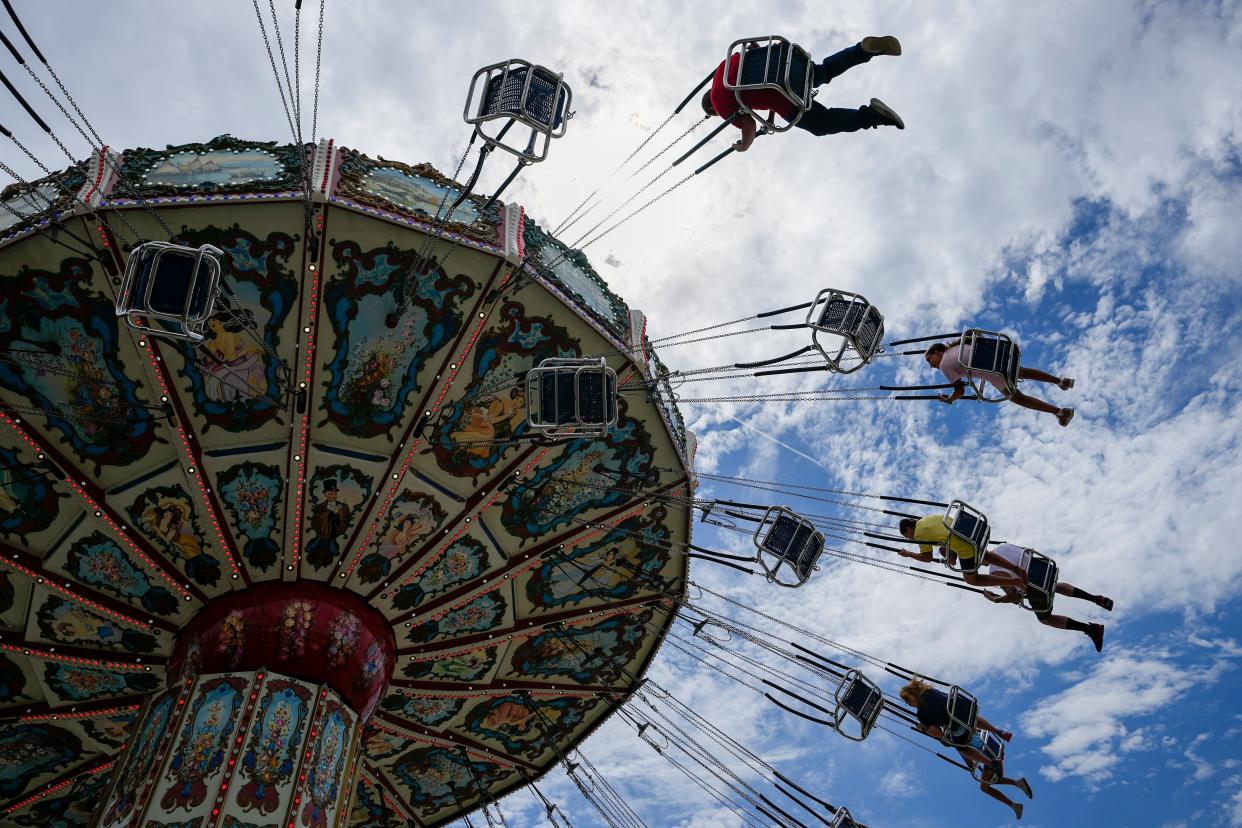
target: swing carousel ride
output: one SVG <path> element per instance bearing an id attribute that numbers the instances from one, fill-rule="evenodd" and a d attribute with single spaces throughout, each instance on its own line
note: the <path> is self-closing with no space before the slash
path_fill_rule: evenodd
<path id="1" fill-rule="evenodd" d="M 812 343 L 771 360 L 670 372 L 654 349 L 731 333 L 740 320 L 651 340 L 644 319 L 600 279 L 581 249 L 728 154 L 728 150 L 623 215 L 686 156 L 666 166 L 571 245 L 556 236 L 600 206 L 593 193 L 552 233 L 497 196 L 525 168 L 543 159 L 572 116 L 571 89 L 560 73 L 515 58 L 478 70 L 465 107 L 471 139 L 453 177 L 317 139 L 318 93 L 306 137 L 296 54 L 291 82 L 273 5 L 269 34 L 255 6 L 293 138 L 288 144 L 218 137 L 205 143 L 120 151 L 105 145 L 5 0 L 26 49 L 3 43 L 63 113 L 90 146 L 89 157 L 30 181 L 3 165 L 14 181 L 0 195 L 0 768 L 0 824 L 26 826 L 439 826 L 472 815 L 502 826 L 506 797 L 524 789 L 551 826 L 572 826 L 572 809 L 545 796 L 539 779 L 559 765 L 607 826 L 646 824 L 584 753 L 582 741 L 611 716 L 625 723 L 698 789 L 748 826 L 857 825 L 849 810 L 807 790 L 644 674 L 662 645 L 699 662 L 786 711 L 860 741 L 876 727 L 903 736 L 916 720 L 861 669 L 909 679 L 921 674 L 761 613 L 689 579 L 691 558 L 759 576 L 764 588 L 800 587 L 830 556 L 972 591 L 959 574 L 896 563 L 895 504 L 924 504 L 944 513 L 945 531 L 979 552 L 990 542 L 987 518 L 971 506 L 694 473 L 695 444 L 677 405 L 744 398 L 686 396 L 686 382 L 814 371 L 847 375 L 886 354 L 883 316 L 860 295 L 826 288 L 807 303 L 753 316 L 759 331 L 808 331 Z M 1013 378 L 1018 350 L 1003 335 L 974 330 L 977 373 Z M 768 56 L 794 51 L 778 38 L 750 42 L 743 83 L 770 84 Z M 500 149 L 518 164 L 489 198 L 474 192 L 489 154 Z M 694 522 L 742 539 L 753 554 L 727 553 L 691 542 Z M 967 692 L 944 681 L 952 717 L 973 732 L 977 705 Z M 1028 592 L 1038 607 L 1050 607 L 1057 574 L 1050 560 Z M 861 390 L 853 387 L 768 395 L 774 400 L 851 399 Z M 75 157 L 7 78 L 3 81 L 33 123 Z M 696 121 L 637 168 L 642 173 L 703 122 Z M 699 488 L 747 494 L 749 500 L 695 497 Z M 457 180 L 475 143 L 478 163 L 464 185 Z M 766 319 L 806 311 L 805 321 L 767 325 Z M 681 106 L 624 163 L 634 163 Z M 43 166 L 5 124 L 8 141 Z M 979 768 L 919 745 L 974 774 Z"/>

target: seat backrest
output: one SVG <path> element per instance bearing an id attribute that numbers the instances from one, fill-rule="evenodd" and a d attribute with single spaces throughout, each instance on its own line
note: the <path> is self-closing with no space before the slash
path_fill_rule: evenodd
<path id="1" fill-rule="evenodd" d="M 853 818 L 848 809 L 844 807 L 838 807 L 836 812 L 830 824 L 830 828 L 858 828 L 858 824 Z"/>
<path id="2" fill-rule="evenodd" d="M 784 42 L 763 47 L 748 49 L 743 55 L 741 71 L 736 85 L 745 86 L 754 86 L 762 84 L 772 84 L 785 85 L 785 63 L 788 47 Z"/>
<path id="3" fill-rule="evenodd" d="M 604 424 L 616 418 L 616 380 L 613 374 L 597 369 L 580 369 L 576 372 L 577 380 L 577 394 L 578 416 L 582 422 L 590 424 Z"/>
<path id="4" fill-rule="evenodd" d="M 952 721 L 963 725 L 970 730 L 974 729 L 978 713 L 978 704 L 976 699 L 970 694 L 958 687 L 954 686 L 950 690 L 947 701 L 947 709 Z"/>
<path id="5" fill-rule="evenodd" d="M 481 115 L 490 116 L 500 114 L 523 116 L 550 129 L 558 128 L 564 115 L 564 96 L 557 93 L 562 87 L 558 77 L 538 67 L 514 66 L 506 72 L 502 72 L 489 79 L 481 106 Z M 526 89 L 528 75 L 531 85 Z"/>
<path id="6" fill-rule="evenodd" d="M 851 684 L 841 699 L 841 704 L 855 716 L 862 721 L 870 723 L 878 712 L 882 698 L 880 691 L 859 675 Z"/>
<path id="7" fill-rule="evenodd" d="M 1051 610 L 1053 603 L 1058 576 L 1058 569 L 1056 563 L 1046 556 L 1040 555 L 1031 555 L 1028 560 L 1027 568 L 1028 578 L 1028 585 L 1025 595 L 1027 604 L 1032 611 L 1039 612 L 1046 612 Z"/>
<path id="8" fill-rule="evenodd" d="M 796 538 L 801 534 L 802 524 L 795 519 L 785 514 L 779 514 L 774 521 L 763 542 L 763 547 L 782 559 L 788 559 L 795 548 Z"/>

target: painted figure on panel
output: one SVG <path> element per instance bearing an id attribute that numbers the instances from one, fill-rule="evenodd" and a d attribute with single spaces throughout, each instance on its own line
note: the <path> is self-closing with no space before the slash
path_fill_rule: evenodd
<path id="1" fill-rule="evenodd" d="M 263 359 L 264 351 L 254 337 L 246 333 L 246 326 L 254 324 L 254 312 L 244 308 L 228 314 L 227 318 L 218 315 L 208 321 L 206 341 L 201 346 L 210 355 L 200 363 L 204 376 L 204 393 L 207 399 L 218 402 L 231 402 L 241 396 L 251 396 L 267 392 Z"/>

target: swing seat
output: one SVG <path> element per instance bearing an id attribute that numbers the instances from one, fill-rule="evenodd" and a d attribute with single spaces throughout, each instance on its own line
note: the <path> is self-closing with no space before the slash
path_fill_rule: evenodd
<path id="1" fill-rule="evenodd" d="M 1023 566 L 1028 575 L 1028 584 L 1023 599 L 1023 606 L 1037 613 L 1051 612 L 1054 600 L 1059 576 L 1057 564 L 1050 558 L 1032 549 L 1025 549 L 1023 557 Z"/>
<path id="2" fill-rule="evenodd" d="M 759 522 L 752 539 L 758 550 L 757 559 L 769 581 L 779 585 L 794 588 L 806 583 L 816 566 L 825 544 L 824 536 L 809 521 L 786 508 L 774 506 L 767 509 Z M 792 579 L 784 579 L 782 567 L 790 572 Z M 775 559 L 775 563 L 769 563 L 767 555 Z"/>
<path id="3" fill-rule="evenodd" d="M 516 58 L 480 68 L 472 78 L 464 111 L 465 122 L 474 126 L 476 135 L 490 147 L 498 147 L 517 156 L 525 163 L 534 163 L 545 159 L 551 139 L 564 136 L 569 117 L 572 94 L 561 74 Z M 526 134 L 512 137 L 526 137 L 525 143 L 505 139 L 513 124 L 520 124 L 528 129 Z M 489 133 L 485 125 L 495 121 L 505 122 L 495 133 Z"/>
<path id="4" fill-rule="evenodd" d="M 844 807 L 838 807 L 829 825 L 829 828 L 858 828 L 858 824 L 854 819 L 848 809 Z"/>
<path id="5" fill-rule="evenodd" d="M 526 374 L 526 398 L 528 402 L 528 426 L 551 437 L 601 436 L 618 422 L 617 376 L 602 357 L 595 359 L 575 359 L 547 358 Z"/>
<path id="6" fill-rule="evenodd" d="M 986 402 L 1000 402 L 1010 399 L 1017 391 L 1018 375 L 1020 367 L 1020 348 L 1010 337 L 1003 333 L 986 331 L 979 329 L 968 329 L 961 336 L 961 353 L 968 355 L 963 361 L 967 380 L 980 400 Z M 984 390 L 992 386 L 985 381 L 985 377 L 997 379 L 1005 389 L 999 396 L 988 396 Z"/>
<path id="7" fill-rule="evenodd" d="M 941 741 L 945 746 L 960 747 L 967 745 L 976 729 L 978 714 L 978 701 L 973 695 L 955 685 L 950 688 L 946 705 L 950 727 L 945 729 Z"/>
<path id="8" fill-rule="evenodd" d="M 975 572 L 982 563 L 990 537 L 990 528 L 987 518 L 983 513 L 959 500 L 953 500 L 946 511 L 944 523 L 951 537 L 962 540 L 972 548 L 974 553 L 972 558 L 964 561 L 959 557 L 959 570 L 965 572 Z"/>
<path id="9" fill-rule="evenodd" d="M 115 308 L 116 316 L 123 317 L 131 328 L 155 335 L 197 343 L 203 339 L 207 321 L 213 314 L 220 289 L 224 251 L 209 244 L 196 248 L 164 242 L 146 242 L 130 252 Z"/>
<path id="10" fill-rule="evenodd" d="M 984 731 L 980 733 L 982 747 L 980 751 L 986 759 L 986 763 L 982 765 L 976 763 L 970 768 L 971 775 L 977 780 L 982 781 L 988 768 L 1004 761 L 1006 743 L 996 734 L 989 731 Z"/>
<path id="11" fill-rule="evenodd" d="M 734 93 L 739 108 L 776 133 L 791 129 L 811 107 L 813 100 L 813 81 L 814 65 L 809 54 L 800 46 L 779 35 L 738 39 L 731 44 L 725 59 L 724 88 Z M 782 126 L 752 110 L 743 100 L 745 93 L 765 90 L 776 91 L 797 110 L 789 122 Z M 740 55 L 740 72 L 730 71 L 735 55 Z"/>
<path id="12" fill-rule="evenodd" d="M 864 297 L 858 294 L 829 288 L 820 291 L 808 311 L 806 325 L 812 329 L 812 340 L 815 347 L 826 360 L 831 371 L 843 374 L 851 373 L 870 363 L 881 344 L 884 333 L 884 320 L 882 314 Z M 857 365 L 842 367 L 843 358 L 850 352 L 858 358 Z M 838 338 L 825 343 L 820 341 L 820 334 Z"/>
<path id="13" fill-rule="evenodd" d="M 854 741 L 862 741 L 868 736 L 883 709 L 883 693 L 877 685 L 857 670 L 849 670 L 835 691 L 836 709 L 834 713 L 835 728 L 842 736 Z M 857 731 L 843 727 L 846 720 L 853 720 L 857 726 Z"/>

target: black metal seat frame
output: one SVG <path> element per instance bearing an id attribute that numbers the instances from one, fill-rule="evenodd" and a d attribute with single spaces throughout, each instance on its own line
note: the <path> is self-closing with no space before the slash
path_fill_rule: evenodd
<path id="1" fill-rule="evenodd" d="M 953 500 L 947 508 L 943 522 L 950 535 L 945 546 L 951 550 L 952 539 L 956 538 L 970 545 L 974 551 L 974 555 L 968 562 L 959 557 L 956 565 L 950 564 L 946 557 L 945 565 L 954 570 L 969 573 L 975 572 L 982 565 L 990 537 L 990 526 L 986 516 L 980 511 L 960 500 Z"/>
<path id="2" fill-rule="evenodd" d="M 969 358 L 962 361 L 966 381 L 974 391 L 980 401 L 992 403 L 1007 401 L 1017 392 L 1020 367 L 1020 347 L 1007 334 L 973 328 L 963 332 L 960 339 L 959 354 L 969 352 Z M 985 379 L 986 375 L 999 378 L 1006 389 L 997 396 L 988 396 L 984 388 L 993 388 Z"/>
<path id="3" fill-rule="evenodd" d="M 756 559 L 764 571 L 768 581 L 784 587 L 795 588 L 805 584 L 817 566 L 817 562 L 823 551 L 825 539 L 812 523 L 786 507 L 772 506 L 767 509 L 759 520 L 752 539 L 758 551 Z M 789 569 L 796 580 L 787 581 L 782 578 L 782 567 Z M 765 555 L 770 555 L 776 559 L 775 564 L 770 565 Z"/>
<path id="4" fill-rule="evenodd" d="M 767 35 L 736 40 L 730 46 L 725 58 L 724 89 L 734 93 L 738 108 L 756 119 L 765 131 L 782 132 L 792 128 L 812 106 L 814 95 L 813 77 L 814 65 L 810 56 L 803 48 L 780 35 Z M 786 125 L 778 125 L 773 117 L 764 117 L 749 107 L 743 99 L 744 93 L 765 90 L 776 91 L 797 109 Z M 731 81 L 730 65 L 735 54 L 740 57 L 735 81 Z M 762 72 L 757 72 L 760 60 L 762 58 Z"/>
<path id="5" fill-rule="evenodd" d="M 845 674 L 835 691 L 836 708 L 834 712 L 834 729 L 842 736 L 853 741 L 863 741 L 870 733 L 884 707 L 883 692 L 878 686 L 859 671 L 851 669 Z M 859 726 L 858 734 L 851 733 L 844 727 L 844 723 L 852 718 Z"/>
<path id="6" fill-rule="evenodd" d="M 526 373 L 527 422 L 530 428 L 549 437 L 562 438 L 605 435 L 618 421 L 617 376 L 604 357 L 591 359 L 547 358 Z M 565 379 L 573 377 L 569 390 L 572 395 L 572 406 L 563 405 Z M 599 400 L 585 400 L 583 394 L 595 390 L 600 392 Z M 584 381 L 599 385 L 597 389 L 584 388 Z M 601 416 L 590 417 L 590 411 L 598 411 Z M 550 394 L 551 407 L 545 406 Z M 550 411 L 551 417 L 544 416 Z"/>
<path id="7" fill-rule="evenodd" d="M 827 287 L 818 293 L 807 314 L 806 325 L 812 329 L 812 343 L 826 361 L 831 372 L 849 374 L 870 363 L 879 349 L 884 335 L 884 317 L 863 295 Z M 847 368 L 841 364 L 843 359 L 851 353 L 858 358 L 856 364 Z M 819 338 L 821 334 L 839 338 L 834 342 L 823 343 Z"/>
<path id="8" fill-rule="evenodd" d="M 156 336 L 197 343 L 203 340 L 207 322 L 214 313 L 223 274 L 224 251 L 210 244 L 205 244 L 197 248 L 165 242 L 153 241 L 141 244 L 130 251 L 115 307 L 116 316 L 125 318 L 130 328 Z M 161 295 L 170 288 L 179 300 L 162 307 L 169 297 Z"/>

